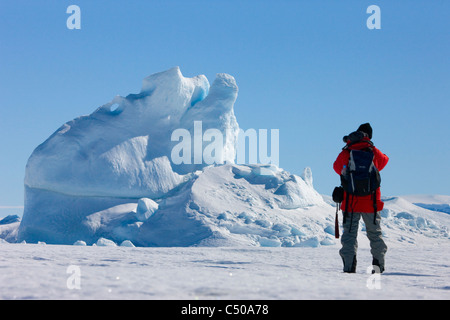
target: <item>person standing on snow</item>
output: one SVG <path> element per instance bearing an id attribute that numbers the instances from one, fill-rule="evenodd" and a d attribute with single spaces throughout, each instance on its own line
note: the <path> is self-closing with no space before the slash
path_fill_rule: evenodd
<path id="1" fill-rule="evenodd" d="M 361 216 L 366 226 L 367 236 L 370 240 L 371 252 L 373 258 L 372 265 L 379 268 L 379 272 L 383 272 L 385 267 L 385 255 L 387 250 L 387 246 L 383 240 L 380 222 L 381 218 L 379 211 L 383 209 L 384 204 L 381 200 L 381 195 L 380 188 L 376 187 L 375 191 L 371 194 L 360 196 L 344 191 L 343 200 L 341 206 L 344 213 L 343 234 L 341 240 L 342 247 L 339 252 L 344 264 L 344 272 L 351 273 L 355 273 L 357 261 L 356 257 L 358 244 L 357 239 L 358 227 Z M 337 174 L 341 175 L 341 180 L 349 169 L 349 160 L 353 160 L 351 153 L 352 150 L 367 151 L 362 154 L 373 154 L 372 164 L 380 171 L 385 167 L 388 162 L 389 158 L 374 146 L 371 141 L 372 137 L 372 128 L 368 122 L 360 126 L 356 132 L 344 137 L 344 140 L 347 144 L 337 158 L 333 165 L 333 168 Z"/>

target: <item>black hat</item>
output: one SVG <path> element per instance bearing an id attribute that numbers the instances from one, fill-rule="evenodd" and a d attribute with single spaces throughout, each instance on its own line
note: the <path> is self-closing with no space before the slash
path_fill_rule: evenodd
<path id="1" fill-rule="evenodd" d="M 372 139 L 372 135 L 373 131 L 371 125 L 368 123 L 364 123 L 366 124 L 361 124 L 357 130 L 365 133 L 368 135 L 369 139 Z"/>

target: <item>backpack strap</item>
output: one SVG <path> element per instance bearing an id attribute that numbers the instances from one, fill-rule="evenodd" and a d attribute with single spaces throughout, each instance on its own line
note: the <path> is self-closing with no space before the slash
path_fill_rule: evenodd
<path id="1" fill-rule="evenodd" d="M 376 226 L 376 223 L 377 211 L 377 204 L 376 189 L 373 193 L 373 201 L 374 213 L 374 217 L 373 221 Z"/>
<path id="2" fill-rule="evenodd" d="M 338 239 L 339 239 L 340 236 L 339 231 L 338 213 L 338 212 L 340 209 L 340 203 L 336 203 L 336 207 L 335 222 L 335 238 Z"/>
<path id="3" fill-rule="evenodd" d="M 348 208 L 349 204 L 350 196 L 349 192 L 347 192 L 346 201 L 346 208 L 344 214 L 344 222 L 343 222 L 345 225 L 346 217 L 348 217 Z M 350 217 L 350 221 L 349 232 L 351 231 L 353 222 L 353 214 L 354 216 L 353 207 L 351 213 Z M 352 203 L 353 201 L 353 194 L 352 196 Z"/>
<path id="4" fill-rule="evenodd" d="M 359 141 L 354 141 L 349 143 L 342 148 L 342 150 L 346 150 L 347 149 L 355 144 L 362 142 L 367 142 L 370 146 L 366 147 L 369 148 L 375 147 L 374 146 L 373 142 L 369 140 L 367 141 L 357 140 Z"/>
<path id="5" fill-rule="evenodd" d="M 346 223 L 346 219 L 348 214 L 349 198 L 349 194 L 350 193 L 346 192 L 346 201 L 345 210 L 343 214 L 343 224 L 345 224 Z"/>

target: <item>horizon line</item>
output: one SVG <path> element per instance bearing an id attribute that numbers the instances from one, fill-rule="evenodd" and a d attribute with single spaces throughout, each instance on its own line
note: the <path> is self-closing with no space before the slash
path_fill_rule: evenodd
<path id="1" fill-rule="evenodd" d="M 0 206 L 0 209 L 22 209 L 24 208 L 23 204 L 22 206 Z"/>

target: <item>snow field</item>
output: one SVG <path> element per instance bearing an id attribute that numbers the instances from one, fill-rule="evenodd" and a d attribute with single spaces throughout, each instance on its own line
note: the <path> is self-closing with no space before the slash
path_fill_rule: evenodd
<path id="1" fill-rule="evenodd" d="M 241 300 L 256 299 L 450 299 L 449 242 L 418 245 L 393 245 L 388 242 L 387 270 L 377 278 L 366 272 L 372 259 L 366 241 L 360 241 L 357 274 L 346 274 L 341 272 L 341 264 L 337 246 L 328 246 L 317 248 L 212 248 L 205 247 L 177 248 L 143 248 L 22 244 L 0 244 L 2 255 L 0 262 L 0 299 L 213 299 L 236 299 Z M 79 269 L 79 289 L 74 288 L 74 271 Z"/>

